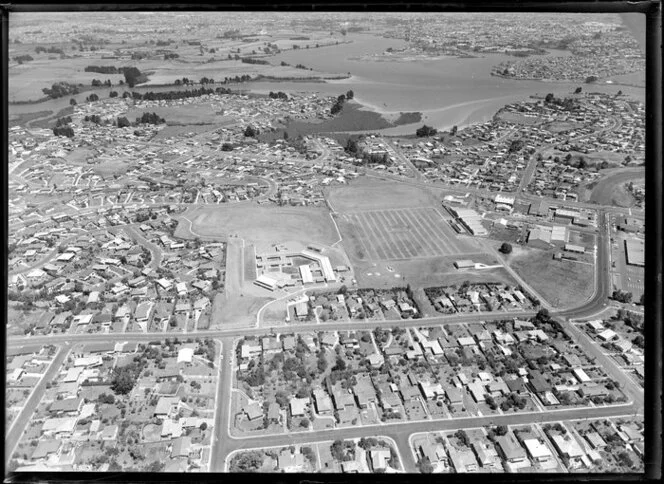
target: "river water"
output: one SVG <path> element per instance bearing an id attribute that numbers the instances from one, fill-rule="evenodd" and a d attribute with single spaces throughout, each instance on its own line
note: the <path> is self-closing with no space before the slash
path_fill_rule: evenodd
<path id="1" fill-rule="evenodd" d="M 434 59 L 400 60 L 378 60 L 371 55 L 382 54 L 391 46 L 395 51 L 406 47 L 406 42 L 398 39 L 387 39 L 371 34 L 349 34 L 347 38 L 351 43 L 314 49 L 303 49 L 288 51 L 270 58 L 270 63 L 278 65 L 282 60 L 292 65 L 302 64 L 317 71 L 333 74 L 350 74 L 350 78 L 325 82 L 273 81 L 249 82 L 236 86 L 258 93 L 273 91 L 296 92 L 317 92 L 323 95 L 338 95 L 352 88 L 356 100 L 368 108 L 394 118 L 400 112 L 421 112 L 425 123 L 441 129 L 489 120 L 498 109 L 508 103 L 527 99 L 532 95 L 545 95 L 550 92 L 563 97 L 580 85 L 586 90 L 614 93 L 621 89 L 624 93 L 643 101 L 645 97 L 645 89 L 637 87 L 602 84 L 587 85 L 576 82 L 552 82 L 506 79 L 490 75 L 492 66 L 516 58 L 500 54 L 491 54 L 476 58 L 443 57 Z M 69 98 L 28 105 L 10 105 L 10 113 L 21 113 L 61 109 L 68 106 Z M 411 134 L 416 124 L 381 130 L 385 134 Z M 134 88 L 139 92 L 148 90 L 157 91 L 174 89 L 170 87 L 159 87 Z M 550 55 L 569 55 L 565 52 L 554 51 Z M 75 96 L 80 103 L 86 94 Z"/>

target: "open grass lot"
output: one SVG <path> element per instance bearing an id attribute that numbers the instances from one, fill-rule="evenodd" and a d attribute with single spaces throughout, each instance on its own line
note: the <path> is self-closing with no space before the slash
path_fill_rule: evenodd
<path id="1" fill-rule="evenodd" d="M 145 112 L 154 112 L 165 119 L 167 125 L 184 125 L 228 123 L 233 118 L 216 113 L 219 111 L 212 106 L 199 103 L 195 104 L 189 104 L 170 106 L 158 106 L 151 108 L 132 109 L 125 114 L 129 120 L 133 121 Z"/>
<path id="2" fill-rule="evenodd" d="M 259 298 L 248 295 L 229 298 L 219 292 L 214 298 L 209 329 L 213 330 L 222 328 L 230 324 L 241 324 L 245 325 L 256 321 L 256 315 L 259 309 L 272 298 L 263 297 Z"/>
<path id="3" fill-rule="evenodd" d="M 471 253 L 478 251 L 469 241 L 459 239 L 442 217 L 436 208 L 430 207 L 364 211 L 344 213 L 338 218 L 343 221 L 341 225 L 342 235 L 351 232 L 346 245 L 354 258 L 361 260 L 397 260 Z"/>
<path id="4" fill-rule="evenodd" d="M 440 206 L 439 199 L 418 187 L 409 186 L 398 182 L 381 180 L 373 178 L 364 177 L 346 186 L 334 187 L 327 191 L 326 198 L 331 206 L 335 211 L 342 212 L 361 210 L 381 210 L 391 208 L 416 208 L 430 206 Z"/>
<path id="5" fill-rule="evenodd" d="M 552 305 L 559 308 L 573 307 L 581 304 L 590 298 L 593 292 L 594 280 L 594 266 L 590 264 L 563 260 L 559 261 L 552 259 L 553 251 L 544 251 L 537 249 L 528 249 L 516 248 L 509 258 L 509 264 L 517 273 Z"/>
<path id="6" fill-rule="evenodd" d="M 338 240 L 335 228 L 326 209 L 319 209 L 307 207 L 278 208 L 274 207 L 263 207 L 255 205 L 246 205 L 240 210 L 234 207 L 224 207 L 216 206 L 195 208 L 184 215 L 192 222 L 193 235 L 223 237 L 235 234 L 244 239 L 255 243 L 272 244 L 290 240 L 302 241 L 304 245 L 315 242 L 326 245 L 330 245 Z M 189 230 L 189 224 L 186 220 L 179 224 L 176 230 L 176 237 L 181 232 L 186 234 Z"/>
<path id="7" fill-rule="evenodd" d="M 382 262 L 362 261 L 353 263 L 355 277 L 359 287 L 387 287 L 404 286 L 409 283 L 413 286 L 420 286 L 424 287 L 443 284 L 451 284 L 460 283 L 467 280 L 471 282 L 503 282 L 509 284 L 516 284 L 511 276 L 502 268 L 486 270 L 458 270 L 454 268 L 453 261 L 460 259 L 456 256 L 447 256 L 422 259 Z M 489 265 L 497 262 L 493 257 L 479 252 L 466 257 L 476 262 L 481 262 Z"/>
<path id="8" fill-rule="evenodd" d="M 643 181 L 645 176 L 645 171 L 644 167 L 637 167 L 633 168 L 624 168 L 613 170 L 606 170 L 607 176 L 599 181 L 594 187 L 590 195 L 589 199 L 597 203 L 605 205 L 614 205 L 624 207 L 631 207 L 635 205 L 635 201 L 632 195 L 624 188 L 624 184 L 630 181 Z"/>

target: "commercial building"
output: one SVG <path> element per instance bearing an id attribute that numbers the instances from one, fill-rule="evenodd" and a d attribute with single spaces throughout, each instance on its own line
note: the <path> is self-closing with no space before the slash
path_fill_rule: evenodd
<path id="1" fill-rule="evenodd" d="M 644 244 L 643 240 L 635 239 L 626 239 L 625 242 L 625 248 L 626 252 L 627 264 L 639 266 L 643 267 L 645 264 L 645 259 Z"/>
<path id="2" fill-rule="evenodd" d="M 481 235 L 479 236 L 487 235 L 487 231 L 481 224 L 482 216 L 472 209 L 460 208 L 447 208 L 462 226 L 472 235 Z"/>

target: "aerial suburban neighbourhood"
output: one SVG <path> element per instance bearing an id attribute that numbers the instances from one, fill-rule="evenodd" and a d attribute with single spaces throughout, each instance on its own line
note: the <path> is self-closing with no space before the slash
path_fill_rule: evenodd
<path id="1" fill-rule="evenodd" d="M 9 15 L 8 278 L 5 427 L 5 464 L 8 474 L 61 472 L 464 473 L 643 473 L 647 466 L 645 381 L 645 193 L 646 153 L 645 24 L 631 14 L 246 12 L 20 12 Z"/>

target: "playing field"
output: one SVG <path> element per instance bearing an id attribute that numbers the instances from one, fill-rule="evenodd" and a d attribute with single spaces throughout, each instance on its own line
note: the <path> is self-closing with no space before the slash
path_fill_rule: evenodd
<path id="1" fill-rule="evenodd" d="M 299 241 L 305 245 L 316 242 L 326 245 L 330 245 L 338 240 L 338 235 L 327 210 L 322 208 L 302 207 L 266 207 L 247 204 L 241 207 L 234 206 L 202 206 L 189 211 L 184 215 L 191 223 L 191 227 L 187 221 L 182 219 L 176 230 L 176 236 L 188 238 L 197 236 L 204 237 L 224 237 L 236 235 L 261 247 L 288 241 Z"/>
<path id="2" fill-rule="evenodd" d="M 478 251 L 464 240 L 458 238 L 436 208 L 430 207 L 402 208 L 343 213 L 339 218 L 345 222 L 340 225 L 347 249 L 359 260 L 397 260 L 468 254 Z"/>

